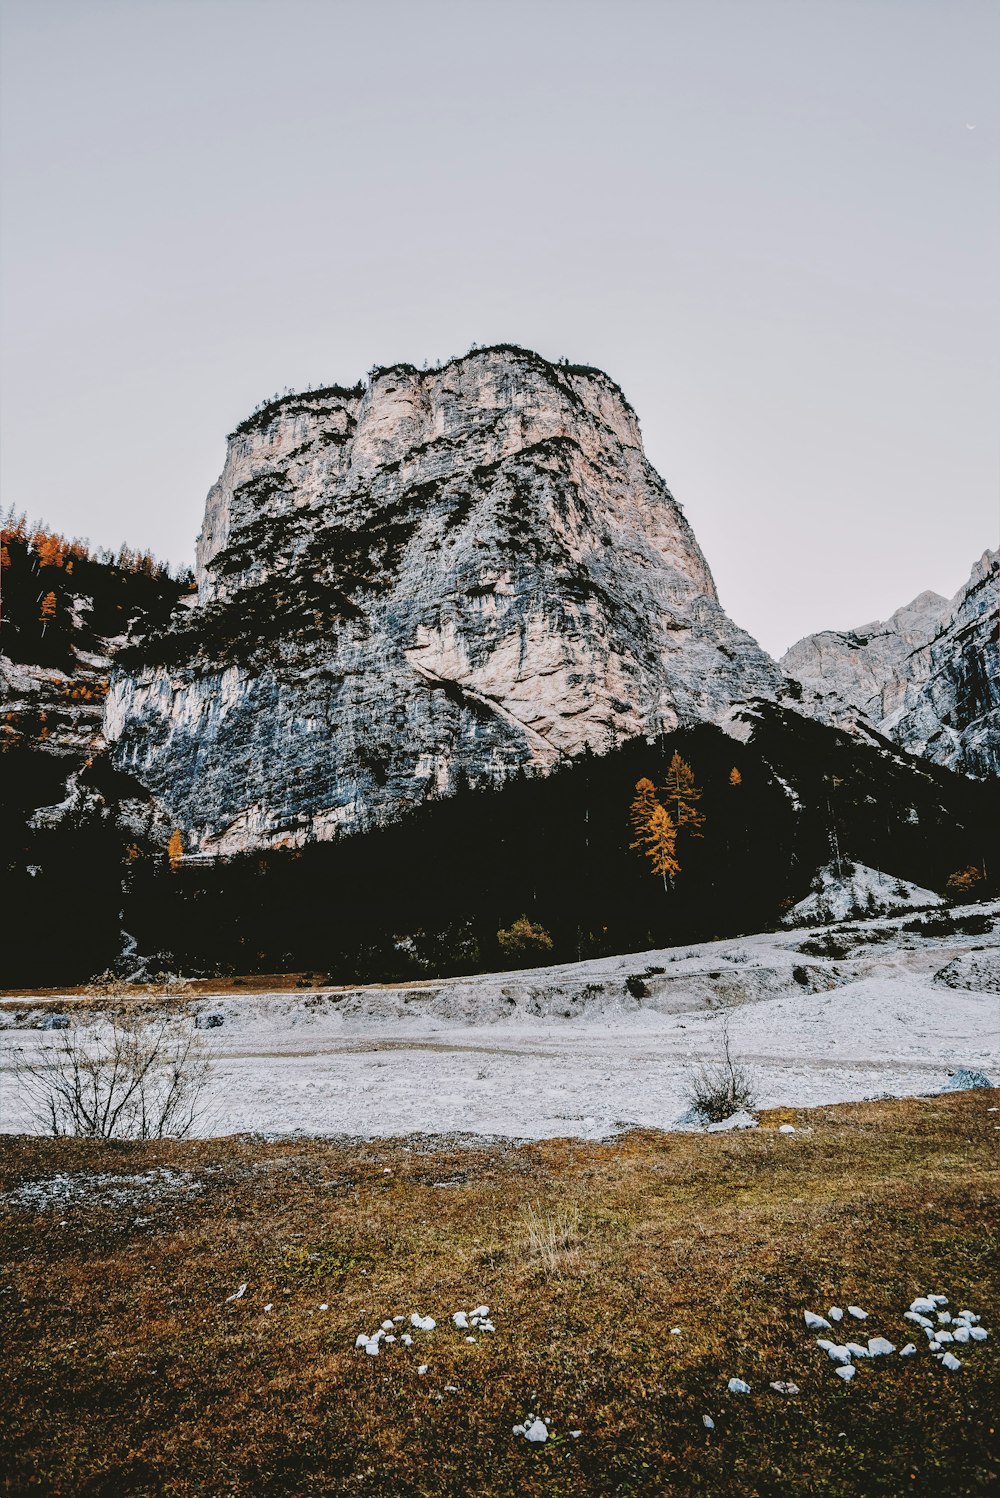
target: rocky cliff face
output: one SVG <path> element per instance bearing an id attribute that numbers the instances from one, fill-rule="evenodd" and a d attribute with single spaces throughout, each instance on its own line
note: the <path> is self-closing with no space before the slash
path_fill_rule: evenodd
<path id="1" fill-rule="evenodd" d="M 118 766 L 136 775 L 163 803 L 193 853 L 226 854 L 257 847 L 293 846 L 376 825 L 462 784 L 499 783 L 520 771 L 540 772 L 585 751 L 697 721 L 724 724 L 746 698 L 779 696 L 785 684 L 777 666 L 722 612 L 707 564 L 679 507 L 644 455 L 636 417 L 614 382 L 597 370 L 551 364 L 521 349 L 479 350 L 429 373 L 405 365 L 376 371 L 367 387 L 327 389 L 274 402 L 233 432 L 222 477 L 209 493 L 198 551 L 198 597 L 167 629 L 125 655 L 109 696 L 105 727 Z"/>
<path id="2" fill-rule="evenodd" d="M 997 601 L 998 553 L 987 551 L 974 567 L 968 581 L 950 601 L 927 591 L 888 619 L 845 632 L 827 631 L 804 638 L 785 654 L 780 665 L 806 689 L 803 707 L 824 721 L 845 727 L 854 709 L 886 736 L 908 751 L 969 775 L 984 776 L 1000 774 L 1000 659 L 997 642 Z"/>

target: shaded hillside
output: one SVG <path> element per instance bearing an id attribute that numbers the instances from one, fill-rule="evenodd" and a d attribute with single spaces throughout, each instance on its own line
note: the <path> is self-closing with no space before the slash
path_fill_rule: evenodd
<path id="1" fill-rule="evenodd" d="M 707 724 L 657 741 L 635 740 L 600 758 L 586 756 L 545 778 L 514 780 L 496 791 L 460 790 L 450 799 L 426 805 L 391 827 L 336 842 L 206 863 L 193 858 L 172 874 L 161 858 L 139 866 L 125 920 L 144 952 L 161 951 L 190 970 L 319 970 L 344 981 L 457 972 L 579 957 L 743 932 L 777 924 L 784 906 L 803 896 L 816 869 L 836 857 L 855 860 L 938 890 L 953 871 L 984 861 L 983 829 L 998 812 L 998 791 L 895 752 L 890 753 L 766 703 L 751 713 L 751 741 L 740 744 Z M 661 783 L 674 750 L 686 757 L 702 790 L 703 837 L 679 842 L 681 872 L 668 891 L 630 844 L 629 807 L 640 776 Z M 553 945 L 499 944 L 497 935 L 523 915 L 546 932 Z"/>

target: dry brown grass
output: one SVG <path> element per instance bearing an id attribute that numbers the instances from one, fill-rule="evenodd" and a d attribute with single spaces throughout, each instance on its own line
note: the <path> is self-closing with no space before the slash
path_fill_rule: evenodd
<path id="1" fill-rule="evenodd" d="M 1000 1320 L 997 1153 L 998 1091 L 791 1113 L 812 1132 L 690 1136 L 636 1132 L 609 1144 L 554 1140 L 523 1148 L 434 1149 L 408 1140 L 364 1145 L 238 1140 L 113 1146 L 73 1140 L 5 1139 L 0 1147 L 0 1219 L 6 1267 L 0 1277 L 3 1492 L 99 1495 L 499 1495 L 876 1495 L 985 1493 L 997 1474 L 994 1441 Z M 927 1288 L 980 1312 L 993 1335 L 948 1376 L 926 1354 L 866 1367 L 845 1387 L 803 1329 L 801 1309 L 858 1300 L 872 1313 L 865 1330 L 903 1340 L 902 1309 Z M 143 1173 L 164 1167 L 191 1172 L 202 1191 L 126 1208 L 98 1201 L 36 1212 L 11 1203 L 10 1189 L 61 1172 Z M 440 1322 L 416 1347 L 370 1358 L 353 1346 L 356 1333 L 417 1308 Z M 449 1311 L 489 1303 L 498 1329 L 470 1344 L 445 1321 Z M 529 1410 L 551 1417 L 554 1440 L 532 1448 L 510 1432 Z M 746 1399 L 723 1392 L 732 1373 L 753 1385 Z M 782 1398 L 767 1386 L 783 1378 L 799 1384 L 799 1398 Z M 246 1297 L 228 1305 L 225 1297 L 246 1279 Z"/>

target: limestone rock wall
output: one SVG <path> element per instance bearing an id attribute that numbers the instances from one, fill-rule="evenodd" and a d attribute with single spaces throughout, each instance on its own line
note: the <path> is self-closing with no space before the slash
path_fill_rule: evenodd
<path id="1" fill-rule="evenodd" d="M 842 726 L 851 708 L 859 710 L 870 723 L 904 749 L 961 772 L 980 777 L 1000 774 L 1000 653 L 998 649 L 998 552 L 986 551 L 975 565 L 968 581 L 950 601 L 927 591 L 888 619 L 844 632 L 826 631 L 806 637 L 782 656 L 781 666 L 806 689 L 803 707 L 823 720 Z"/>
<path id="2" fill-rule="evenodd" d="M 707 564 L 679 507 L 644 455 L 636 416 L 615 384 L 600 371 L 550 363 L 522 349 L 479 350 L 432 372 L 403 366 L 376 371 L 367 386 L 294 395 L 257 412 L 232 433 L 223 474 L 209 493 L 198 549 L 198 599 L 164 631 L 124 654 L 109 697 L 105 726 L 118 766 L 136 775 L 163 803 L 193 852 L 216 854 L 306 842 L 380 824 L 421 801 L 469 784 L 495 783 L 521 771 L 541 773 L 571 756 L 691 721 L 726 723 L 740 702 L 783 692 L 778 666 L 721 610 Z"/>

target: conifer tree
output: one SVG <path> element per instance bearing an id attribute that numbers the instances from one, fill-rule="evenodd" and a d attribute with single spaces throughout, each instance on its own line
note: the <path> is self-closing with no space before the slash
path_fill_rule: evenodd
<path id="1" fill-rule="evenodd" d="M 177 872 L 183 856 L 183 839 L 180 829 L 175 829 L 171 835 L 167 845 L 167 855 L 171 871 Z"/>
<path id="2" fill-rule="evenodd" d="M 662 791 L 671 814 L 677 834 L 686 833 L 693 837 L 702 837 L 701 829 L 706 819 L 696 804 L 702 796 L 702 789 L 695 784 L 692 768 L 676 751 L 672 757 Z"/>
<path id="3" fill-rule="evenodd" d="M 42 625 L 42 632 L 43 638 L 48 622 L 55 617 L 57 606 L 57 599 L 54 591 L 50 591 L 41 598 L 39 620 Z"/>
<path id="4" fill-rule="evenodd" d="M 629 847 L 641 852 L 650 860 L 653 873 L 661 876 L 665 889 L 669 879 L 681 871 L 676 855 L 676 827 L 670 815 L 656 797 L 654 784 L 644 777 L 636 784 L 636 793 L 631 806 L 630 819 L 635 838 Z"/>

